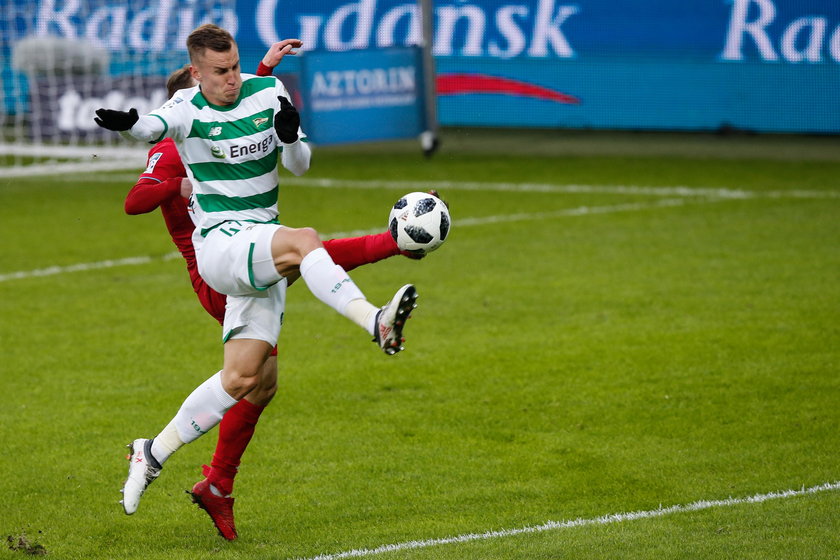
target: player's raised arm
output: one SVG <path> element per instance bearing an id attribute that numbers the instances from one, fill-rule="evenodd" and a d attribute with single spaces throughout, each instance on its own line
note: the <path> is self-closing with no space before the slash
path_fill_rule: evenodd
<path id="1" fill-rule="evenodd" d="M 156 143 L 167 137 L 179 140 L 181 114 L 179 110 L 186 99 L 181 93 L 193 95 L 198 91 L 197 87 L 189 89 L 180 90 L 161 107 L 145 115 L 139 116 L 137 110 L 133 108 L 126 112 L 104 108 L 96 109 L 95 123 L 103 128 L 119 132 L 124 138 Z"/>
<path id="2" fill-rule="evenodd" d="M 167 131 L 168 127 L 165 121 L 160 118 L 149 115 L 139 116 L 137 110 L 132 107 L 128 112 L 101 108 L 96 110 L 95 123 L 101 127 L 110 130 L 119 132 L 124 137 L 142 141 L 155 142 L 162 139 Z"/>
<path id="3" fill-rule="evenodd" d="M 306 172 L 309 168 L 311 157 L 311 150 L 305 142 L 301 141 L 300 118 L 299 114 L 287 97 L 281 94 L 278 98 L 281 108 L 275 115 L 274 126 L 278 137 L 283 144 L 282 161 L 283 166 L 294 174 L 299 176 Z"/>
<path id="4" fill-rule="evenodd" d="M 275 43 L 270 47 L 264 56 L 258 67 L 256 74 L 260 76 L 267 76 L 271 75 L 274 68 L 279 65 L 285 55 L 297 55 L 296 49 L 300 49 L 303 45 L 302 41 L 298 39 L 286 39 Z"/>
<path id="5" fill-rule="evenodd" d="M 137 110 L 133 107 L 128 112 L 101 108 L 95 111 L 96 116 L 94 119 L 97 125 L 103 128 L 114 131 L 122 132 L 128 130 L 138 121 L 139 117 Z"/>

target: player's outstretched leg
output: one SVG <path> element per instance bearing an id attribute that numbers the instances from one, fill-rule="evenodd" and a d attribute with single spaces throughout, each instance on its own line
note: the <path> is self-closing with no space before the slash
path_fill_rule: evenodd
<path id="1" fill-rule="evenodd" d="M 190 494 L 194 503 L 207 512 L 221 536 L 226 539 L 231 541 L 237 538 L 233 512 L 234 498 L 217 495 L 212 491 L 210 479 L 206 478 L 210 473 L 210 467 L 204 464 L 203 469 L 204 479 L 194 485 Z"/>
<path id="2" fill-rule="evenodd" d="M 135 440 L 127 446 L 130 450 L 128 476 L 122 489 L 123 497 L 121 501 L 126 514 L 131 515 L 138 509 L 140 499 L 146 489 L 160 474 L 162 467 L 150 452 L 152 440 L 140 438 Z"/>
<path id="3" fill-rule="evenodd" d="M 402 345 L 404 339 L 402 335 L 405 324 L 412 310 L 417 307 L 416 300 L 418 295 L 414 285 L 408 284 L 398 290 L 390 302 L 381 308 L 376 317 L 376 328 L 374 340 L 386 354 L 392 355 L 404 349 Z"/>

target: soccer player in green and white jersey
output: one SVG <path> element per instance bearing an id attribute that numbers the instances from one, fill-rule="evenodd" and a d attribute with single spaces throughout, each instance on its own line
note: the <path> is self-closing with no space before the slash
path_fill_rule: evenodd
<path id="1" fill-rule="evenodd" d="M 371 305 L 345 271 L 334 263 L 312 228 L 293 229 L 279 225 L 277 206 L 278 182 L 277 159 L 294 174 L 302 174 L 309 168 L 310 152 L 300 128 L 300 119 L 283 84 L 275 78 L 240 74 L 238 48 L 230 33 L 210 23 L 194 30 L 187 40 L 193 78 L 200 85 L 180 91 L 159 109 L 139 118 L 137 111 L 96 110 L 98 125 L 139 140 L 158 141 L 167 136 L 175 140 L 193 186 L 193 202 L 197 223 L 193 241 L 200 274 L 213 289 L 228 295 L 223 330 L 224 366 L 189 395 L 168 425 L 153 439 L 138 438 L 132 444 L 128 479 L 123 487 L 125 513 L 134 513 L 146 488 L 160 473 L 163 464 L 178 448 L 200 437 L 218 423 L 226 411 L 259 384 L 262 368 L 280 333 L 287 283 L 299 275 L 315 296 L 365 329 L 388 355 L 402 350 L 402 330 L 418 295 L 410 283 L 399 289 L 389 303 L 381 308 Z"/>

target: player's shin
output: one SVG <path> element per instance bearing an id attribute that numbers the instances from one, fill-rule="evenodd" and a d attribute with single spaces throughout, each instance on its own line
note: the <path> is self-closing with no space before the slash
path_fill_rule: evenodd
<path id="1" fill-rule="evenodd" d="M 217 373 L 203 383 L 188 396 L 171 422 L 155 439 L 152 445 L 152 454 L 161 465 L 176 450 L 184 444 L 189 443 L 198 438 L 218 424 L 227 410 L 236 404 L 237 400 L 230 396 L 222 387 L 221 372 Z"/>
<path id="2" fill-rule="evenodd" d="M 372 334 L 373 330 L 373 321 L 370 317 L 375 317 L 377 308 L 368 302 L 361 291 L 343 269 L 335 264 L 325 249 L 319 248 L 306 255 L 302 260 L 300 266 L 300 273 L 310 291 L 319 299 Z"/>

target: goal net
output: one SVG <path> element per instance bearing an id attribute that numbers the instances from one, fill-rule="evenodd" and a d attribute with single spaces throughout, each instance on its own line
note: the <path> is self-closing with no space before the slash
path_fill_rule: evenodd
<path id="1" fill-rule="evenodd" d="M 225 26 L 235 20 L 235 0 L 197 0 L 189 2 L 169 0 L 3 0 L 0 4 L 0 165 L 5 176 L 63 172 L 67 170 L 135 168 L 142 165 L 147 146 L 126 141 L 118 134 L 99 128 L 93 120 L 95 109 L 102 107 L 125 110 L 135 107 L 141 114 L 162 105 L 167 98 L 165 86 L 167 75 L 187 62 L 185 38 L 196 26 L 209 22 Z"/>

